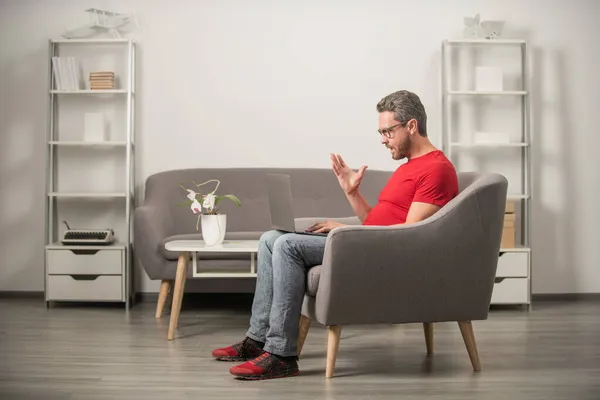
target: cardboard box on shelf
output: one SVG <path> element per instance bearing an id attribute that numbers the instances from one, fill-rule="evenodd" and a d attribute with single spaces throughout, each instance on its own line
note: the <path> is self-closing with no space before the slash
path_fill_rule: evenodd
<path id="1" fill-rule="evenodd" d="M 506 202 L 505 213 L 510 214 L 514 214 L 515 212 L 515 201 L 508 201 Z"/>
<path id="2" fill-rule="evenodd" d="M 503 232 L 501 242 L 501 248 L 515 248 L 515 213 L 506 213 L 504 220 Z"/>

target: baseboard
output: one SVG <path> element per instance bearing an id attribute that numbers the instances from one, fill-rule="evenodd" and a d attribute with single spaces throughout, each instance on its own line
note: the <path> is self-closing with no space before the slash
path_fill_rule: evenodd
<path id="1" fill-rule="evenodd" d="M 29 299 L 45 299 L 44 291 L 0 291 L 0 298 L 8 298 Z"/>
<path id="2" fill-rule="evenodd" d="M 136 296 L 136 302 L 156 302 L 158 299 L 158 293 L 137 293 Z"/>
<path id="3" fill-rule="evenodd" d="M 532 302 L 545 301 L 600 301 L 600 293 L 548 293 L 546 294 L 532 294 Z M 44 299 L 44 291 L 0 291 L 0 298 L 31 299 Z M 247 297 L 253 295 L 248 293 L 185 293 L 185 298 L 196 298 L 200 299 L 208 297 L 222 296 L 227 297 Z M 156 302 L 158 299 L 158 293 L 154 292 L 138 293 L 135 294 L 135 302 Z"/>
<path id="4" fill-rule="evenodd" d="M 547 293 L 545 294 L 532 294 L 532 302 L 541 301 L 600 301 L 600 293 Z"/>

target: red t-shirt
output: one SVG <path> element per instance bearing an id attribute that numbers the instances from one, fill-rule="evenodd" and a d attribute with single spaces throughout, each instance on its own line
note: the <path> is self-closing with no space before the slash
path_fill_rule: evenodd
<path id="1" fill-rule="evenodd" d="M 421 156 L 410 160 L 395 171 L 379 195 L 378 202 L 371 210 L 364 222 L 363 225 L 391 225 L 405 223 L 408 212 L 412 202 L 420 202 L 443 206 L 458 194 L 458 181 L 456 172 L 454 167 L 441 150 L 436 150 Z"/>

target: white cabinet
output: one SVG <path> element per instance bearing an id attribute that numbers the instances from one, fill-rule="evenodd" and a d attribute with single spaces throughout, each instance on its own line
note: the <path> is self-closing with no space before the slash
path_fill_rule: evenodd
<path id="1" fill-rule="evenodd" d="M 72 249 L 46 249 L 48 273 L 52 275 L 65 274 L 88 275 L 122 275 L 124 267 L 123 262 L 123 250 L 104 250 L 96 248 L 92 249 Z"/>
<path id="2" fill-rule="evenodd" d="M 131 272 L 135 165 L 134 159 L 135 83 L 135 42 L 130 38 L 95 38 L 91 39 L 51 39 L 49 43 L 48 66 L 48 113 L 46 147 L 46 232 L 45 255 L 45 298 L 48 306 L 51 301 L 104 302 L 122 302 L 128 310 L 134 294 Z M 112 229 L 115 234 L 115 242 L 108 245 L 62 245 L 61 240 L 64 234 L 63 220 L 73 229 L 92 230 Z"/>
<path id="3" fill-rule="evenodd" d="M 99 275 L 50 275 L 48 278 L 48 299 L 52 301 L 124 301 L 124 292 L 123 283 L 121 276 Z"/>
<path id="4" fill-rule="evenodd" d="M 497 278 L 495 283 L 491 301 L 492 304 L 527 304 L 528 302 L 529 293 L 528 278 Z"/>
<path id="5" fill-rule="evenodd" d="M 530 280 L 530 264 L 529 259 L 530 253 L 527 251 L 514 252 L 501 252 L 499 256 L 493 292 L 491 302 L 493 304 L 528 304 L 530 296 L 530 288 L 529 284 Z"/>
<path id="6" fill-rule="evenodd" d="M 127 286 L 129 272 L 127 268 L 125 246 L 110 246 L 110 248 L 103 248 L 103 246 L 67 246 L 56 245 L 46 247 L 46 301 L 93 301 L 126 302 L 128 293 Z"/>
<path id="7" fill-rule="evenodd" d="M 496 274 L 497 278 L 529 278 L 529 253 L 524 251 L 522 252 L 500 252 Z"/>

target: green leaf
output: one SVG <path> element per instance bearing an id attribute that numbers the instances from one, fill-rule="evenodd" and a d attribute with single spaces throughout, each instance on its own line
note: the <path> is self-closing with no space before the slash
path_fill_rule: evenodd
<path id="1" fill-rule="evenodd" d="M 239 207 L 241 207 L 241 202 L 235 195 L 229 194 L 227 195 L 217 196 L 215 200 L 215 208 L 220 201 L 221 200 L 226 198 L 232 201 Z"/>

